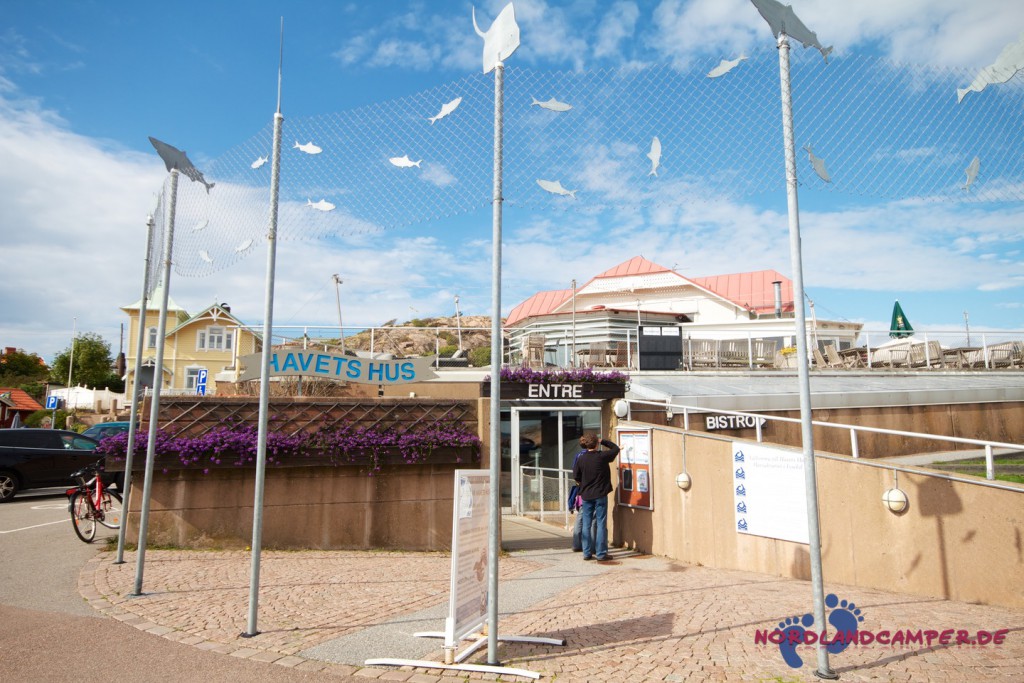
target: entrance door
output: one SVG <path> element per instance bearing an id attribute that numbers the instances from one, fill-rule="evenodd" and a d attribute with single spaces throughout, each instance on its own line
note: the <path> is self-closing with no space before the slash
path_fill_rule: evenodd
<path id="1" fill-rule="evenodd" d="M 579 450 L 578 439 L 586 431 L 599 432 L 601 427 L 601 414 L 599 405 L 592 408 L 571 407 L 551 408 L 514 407 L 502 415 L 502 434 L 509 434 L 509 448 L 504 449 L 502 467 L 502 505 L 511 507 L 513 514 L 524 514 L 527 503 L 523 499 L 528 496 L 530 506 L 543 505 L 545 485 L 554 482 L 555 489 L 561 470 L 571 469 L 574 457 Z M 525 497 L 523 487 L 528 484 L 532 487 Z M 527 468 L 528 479 L 524 479 L 523 468 Z"/>

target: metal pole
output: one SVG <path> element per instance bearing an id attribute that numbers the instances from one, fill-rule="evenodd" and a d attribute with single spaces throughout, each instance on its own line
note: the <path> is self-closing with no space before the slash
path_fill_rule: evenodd
<path id="1" fill-rule="evenodd" d="M 344 332 L 340 302 L 340 296 L 339 285 L 343 283 L 343 281 L 338 274 L 334 274 L 333 276 L 336 292 L 336 299 L 339 323 L 339 337 L 341 354 L 345 356 Z"/>
<path id="2" fill-rule="evenodd" d="M 455 294 L 454 299 L 456 315 L 456 319 L 458 336 L 458 343 L 459 351 L 463 351 L 463 345 L 461 325 L 461 318 L 459 306 L 459 296 Z"/>
<path id="3" fill-rule="evenodd" d="M 179 173 L 176 168 L 171 170 L 170 195 L 166 230 L 164 238 L 162 283 L 163 287 L 157 334 L 157 344 L 154 371 L 154 382 L 148 429 L 148 437 L 138 543 L 136 572 L 133 595 L 138 596 L 142 594 L 143 579 L 154 466 L 157 431 L 165 345 L 167 311 L 169 299 L 170 276 L 172 262 L 177 190 Z M 126 520 L 122 512 L 122 527 Z"/>
<path id="4" fill-rule="evenodd" d="M 148 287 L 151 263 L 149 259 L 153 244 L 154 222 L 152 215 L 147 217 L 147 235 L 142 292 L 140 300 L 140 313 L 137 333 L 136 354 L 133 371 L 132 394 L 132 406 L 129 416 L 129 426 L 123 485 L 123 506 L 122 519 L 118 534 L 118 545 L 114 564 L 124 564 L 123 557 L 127 524 L 127 513 L 129 509 L 129 498 L 132 481 L 132 471 L 139 410 L 138 399 L 141 386 L 141 376 L 142 358 L 146 333 L 146 317 L 148 302 Z"/>
<path id="5" fill-rule="evenodd" d="M 281 67 L 283 60 L 283 17 L 281 23 L 281 54 L 279 58 L 278 93 L 277 110 L 274 117 L 274 125 L 269 225 L 267 237 L 268 241 L 263 337 L 264 341 L 261 358 L 258 437 L 255 482 L 251 569 L 250 576 L 249 608 L 247 629 L 241 636 L 253 637 L 259 634 L 257 627 L 261 549 L 269 405 L 269 367 L 272 344 L 272 328 L 277 226 L 279 197 L 280 155 L 283 119 L 281 112 Z"/>
<path id="6" fill-rule="evenodd" d="M 575 368 L 577 360 L 576 339 L 576 304 L 575 300 L 576 294 L 576 279 L 572 279 L 572 354 L 571 367 Z"/>
<path id="7" fill-rule="evenodd" d="M 816 630 L 824 631 L 826 627 L 817 496 L 813 438 L 812 411 L 810 397 L 809 372 L 799 219 L 796 164 L 790 79 L 789 40 L 785 32 L 780 32 L 778 38 L 783 126 L 791 261 L 793 273 L 795 326 L 804 466 L 809 538 L 809 545 L 813 598 L 813 612 Z M 817 645 L 818 665 L 815 675 L 827 679 L 835 679 L 839 676 L 829 667 L 828 652 L 822 643 Z"/>
<path id="8" fill-rule="evenodd" d="M 494 138 L 493 174 L 492 255 L 492 295 L 490 413 L 490 471 L 491 505 L 489 524 L 488 567 L 488 665 L 498 665 L 498 602 L 501 506 L 500 482 L 501 446 L 500 417 L 500 392 L 503 352 L 501 314 L 501 267 L 503 132 L 503 92 L 504 64 L 498 60 L 495 71 Z"/>
<path id="9" fill-rule="evenodd" d="M 69 412 L 73 410 L 71 403 L 71 386 L 73 362 L 74 353 L 77 330 L 77 317 L 73 317 L 73 329 L 70 352 L 69 355 L 69 364 L 68 377 L 66 389 L 66 407 Z M 65 424 L 62 428 L 68 428 Z M 53 426 L 56 430 L 56 425 Z"/>

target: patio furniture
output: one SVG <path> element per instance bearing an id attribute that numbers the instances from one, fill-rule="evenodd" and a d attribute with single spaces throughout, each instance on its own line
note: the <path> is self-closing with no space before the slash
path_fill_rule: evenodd
<path id="1" fill-rule="evenodd" d="M 753 355 L 752 362 L 755 367 L 762 368 L 767 368 L 774 367 L 775 363 L 775 356 L 778 346 L 778 340 L 773 340 L 757 339 L 753 341 Z"/>
<path id="2" fill-rule="evenodd" d="M 544 369 L 545 365 L 545 358 L 544 360 L 546 337 L 541 334 L 531 334 L 527 336 L 524 356 L 523 365 L 532 369 L 539 370 Z"/>
<path id="3" fill-rule="evenodd" d="M 861 367 L 865 365 L 861 355 L 861 349 L 846 349 L 840 353 L 833 344 L 824 345 L 825 354 L 831 367 L 850 369 Z"/>
<path id="4" fill-rule="evenodd" d="M 915 344 L 910 347 L 909 358 L 909 366 L 912 368 L 931 368 L 942 367 L 944 364 L 944 353 L 938 341 L 929 341 L 924 344 Z"/>

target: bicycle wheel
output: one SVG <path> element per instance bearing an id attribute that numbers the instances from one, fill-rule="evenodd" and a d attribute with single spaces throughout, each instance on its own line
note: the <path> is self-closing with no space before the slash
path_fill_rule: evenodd
<path id="1" fill-rule="evenodd" d="M 104 490 L 102 496 L 102 515 L 98 521 L 104 526 L 111 529 L 119 529 L 122 517 L 122 496 L 117 492 Z"/>
<path id="2" fill-rule="evenodd" d="M 71 518 L 75 532 L 83 542 L 90 543 L 94 540 L 96 532 L 96 524 L 88 496 L 79 492 L 72 495 L 70 502 L 70 510 Z"/>

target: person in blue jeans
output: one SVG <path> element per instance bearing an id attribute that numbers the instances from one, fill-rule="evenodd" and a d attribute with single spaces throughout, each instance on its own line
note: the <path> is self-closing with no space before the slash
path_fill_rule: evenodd
<path id="1" fill-rule="evenodd" d="M 610 463 L 618 456 L 620 449 L 614 442 L 601 439 L 593 433 L 585 433 L 580 438 L 580 445 L 584 450 L 575 461 L 573 468 L 573 478 L 578 483 L 582 500 L 581 519 L 582 532 L 583 560 L 608 560 L 607 525 L 608 494 L 612 491 Z M 596 531 L 591 527 L 596 524 Z M 605 448 L 599 449 L 599 445 Z"/>

